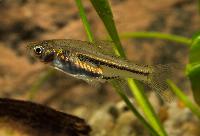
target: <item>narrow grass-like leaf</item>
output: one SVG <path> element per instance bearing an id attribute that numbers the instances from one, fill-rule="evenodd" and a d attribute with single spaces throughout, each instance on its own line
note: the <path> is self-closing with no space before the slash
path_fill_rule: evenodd
<path id="1" fill-rule="evenodd" d="M 183 92 L 183 91 L 178 88 L 172 81 L 168 80 L 167 79 L 167 83 L 168 83 L 170 87 L 173 91 L 179 98 L 181 100 L 182 100 L 187 107 L 190 108 L 190 109 L 194 114 L 198 116 L 199 120 L 200 118 L 200 111 L 199 107 L 192 103 L 188 98 Z"/>
<path id="2" fill-rule="evenodd" d="M 129 78 L 128 81 L 131 92 L 134 94 L 136 100 L 140 105 L 146 116 L 148 121 L 150 122 L 153 127 L 154 125 L 154 128 L 158 131 L 160 135 L 168 135 L 165 132 L 163 127 L 160 121 L 156 115 L 153 109 L 153 108 L 148 100 L 148 99 L 143 90 L 138 88 L 138 87 L 135 81 L 134 80 Z M 146 108 L 147 107 L 149 108 Z"/>
<path id="3" fill-rule="evenodd" d="M 126 56 L 124 52 L 118 35 L 117 34 L 117 30 L 115 26 L 111 9 L 107 0 L 91 0 L 91 2 L 93 6 L 96 10 L 96 11 L 102 20 L 109 34 L 109 35 L 115 44 L 115 47 L 117 51 L 117 54 L 124 58 L 126 57 L 124 56 Z"/>
<path id="4" fill-rule="evenodd" d="M 195 100 L 198 105 L 200 105 L 200 82 L 199 84 L 200 78 L 200 35 L 198 35 L 193 38 L 193 42 L 190 48 L 189 55 L 189 65 L 188 63 L 186 73 L 189 77 L 191 82 L 193 94 Z"/>
<path id="5" fill-rule="evenodd" d="M 120 38 L 124 39 L 131 38 L 148 38 L 159 39 L 166 40 L 178 43 L 184 44 L 190 46 L 192 42 L 193 41 L 189 38 L 184 37 L 171 34 L 162 33 L 158 32 L 128 32 L 120 34 Z"/>
<path id="6" fill-rule="evenodd" d="M 151 131 L 151 134 L 155 136 L 159 136 L 159 135 L 154 129 L 154 127 L 153 129 L 151 125 L 149 125 L 149 124 L 137 110 L 134 106 L 130 101 L 126 95 L 124 93 L 123 88 L 121 88 L 121 87 L 117 81 L 113 81 L 111 82 L 114 87 L 115 87 L 117 92 L 121 97 L 129 108 L 133 113 L 142 123 L 149 131 L 150 133 Z"/>
<path id="7" fill-rule="evenodd" d="M 76 4 L 79 10 L 79 14 L 81 18 L 85 28 L 89 41 L 92 42 L 94 39 L 94 37 L 91 31 L 90 26 L 88 22 L 87 17 L 85 15 L 85 11 L 81 0 L 76 0 Z"/>
<path id="8" fill-rule="evenodd" d="M 127 105 L 136 116 L 143 124 L 150 132 L 151 134 L 155 136 L 159 136 L 159 134 L 154 130 L 155 129 L 151 127 L 153 126 L 150 126 L 146 120 L 145 120 L 131 103 L 128 98 L 124 93 L 122 89 L 121 87 L 120 89 L 120 85 L 119 87 L 117 81 L 113 81 L 112 83 L 114 87 L 115 87 L 117 92 Z M 79 12 L 83 12 L 81 13 L 80 13 L 82 20 L 86 20 L 82 22 L 84 23 L 83 24 L 87 32 L 89 32 L 88 34 L 88 38 L 89 36 L 92 37 L 93 37 L 91 31 L 87 29 L 90 29 L 88 21 L 87 21 L 85 13 L 83 9 L 83 6 L 80 0 L 76 0 L 77 4 L 80 4 L 78 5 L 79 11 Z M 95 39 L 91 38 L 92 39 L 89 38 L 91 42 L 92 41 Z M 86 19 L 83 19 L 84 18 Z"/>
<path id="9" fill-rule="evenodd" d="M 102 20 L 111 38 L 115 44 L 117 49 L 120 56 L 125 58 L 125 54 L 121 45 L 121 44 L 113 18 L 112 12 L 109 4 L 107 0 L 90 0 L 93 6 Z M 142 97 L 146 95 L 144 94 L 142 90 L 141 92 L 135 83 L 134 80 L 130 79 L 129 78 L 129 82 L 128 82 L 131 89 L 135 89 L 131 91 L 135 96 L 137 101 L 140 105 L 144 112 L 149 122 L 158 132 L 161 136 L 165 136 L 167 135 L 163 127 L 155 113 L 152 107 L 147 98 L 148 97 Z"/>

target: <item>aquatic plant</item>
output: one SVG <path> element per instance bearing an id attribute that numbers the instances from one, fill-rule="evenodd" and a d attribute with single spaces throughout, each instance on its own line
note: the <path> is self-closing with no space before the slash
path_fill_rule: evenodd
<path id="1" fill-rule="evenodd" d="M 120 95 L 127 105 L 133 112 L 141 121 L 153 135 L 163 135 L 163 136 L 167 135 L 167 134 L 155 113 L 152 107 L 144 93 L 137 85 L 136 82 L 132 79 L 128 79 L 128 83 L 131 90 L 137 102 L 138 102 L 147 118 L 147 121 L 141 116 L 134 106 L 123 92 L 122 88 L 118 87 L 116 82 L 113 83 L 113 86 L 115 86 L 118 94 Z M 122 57 L 125 58 L 126 56 L 121 45 L 120 39 L 115 26 L 111 9 L 109 4 L 107 0 L 91 0 L 91 2 L 97 13 L 103 22 L 105 27 L 106 27 L 108 33 L 115 45 L 116 52 Z M 186 45 L 191 45 L 192 41 L 191 39 L 179 36 L 167 34 L 164 34 L 156 32 L 136 32 L 134 33 L 127 33 L 121 36 L 123 38 L 155 38 L 168 40 L 185 44 Z M 198 107 L 191 103 L 185 95 L 170 81 L 168 81 L 168 82 L 172 89 L 175 93 L 195 114 L 199 116 L 199 111 Z M 79 12 L 81 17 L 90 41 L 93 41 L 92 34 L 90 30 L 89 24 L 87 21 L 86 15 L 85 15 L 83 7 L 81 3 L 81 0 L 76 0 L 77 5 L 79 9 Z M 192 83 L 198 81 L 198 80 L 193 81 L 190 77 Z M 189 69 L 188 76 L 189 74 L 190 76 L 191 72 Z M 200 77 L 195 74 L 195 77 Z M 190 52 L 190 54 L 195 54 L 192 52 Z M 199 91 L 197 90 L 196 92 L 200 92 L 200 89 Z M 197 47 L 199 47 L 198 44 Z M 193 89 L 194 90 L 198 88 Z M 147 122 L 148 120 L 149 124 Z"/>
<path id="2" fill-rule="evenodd" d="M 196 103 L 200 105 L 200 90 L 200 85 L 198 81 L 200 81 L 200 35 L 195 36 L 193 39 L 175 35 L 156 32 L 129 32 L 122 34 L 118 34 L 113 17 L 112 11 L 108 1 L 106 0 L 90 0 L 94 8 L 101 19 L 108 33 L 110 38 L 115 44 L 115 50 L 117 54 L 121 57 L 126 58 L 126 56 L 121 45 L 120 38 L 150 38 L 166 40 L 178 43 L 181 43 L 189 48 L 190 48 L 189 57 L 189 63 L 186 68 L 185 73 L 190 79 L 192 85 L 192 89 Z M 127 79 L 127 81 L 132 93 L 135 97 L 135 99 L 138 104 L 143 111 L 145 117 L 140 113 L 130 101 L 128 97 L 124 93 L 123 88 L 118 85 L 118 81 L 111 82 L 116 89 L 116 91 L 121 97 L 130 109 L 134 114 L 143 124 L 149 131 L 152 135 L 163 136 L 168 136 L 153 108 L 144 92 L 137 84 L 133 79 Z M 186 106 L 191 109 L 192 112 L 200 118 L 200 111 L 198 106 L 190 101 L 187 97 L 172 81 L 168 80 L 167 82 L 172 90 L 177 96 L 181 101 L 183 101 Z M 91 31 L 89 22 L 87 20 L 83 5 L 81 0 L 76 0 L 76 3 L 79 10 L 79 13 L 88 36 L 89 41 L 93 42 L 94 37 Z M 31 97 L 33 97 L 40 85 L 40 82 L 45 80 L 39 80 L 32 89 L 31 93 Z M 40 79 L 45 79 L 54 73 L 50 71 Z"/>

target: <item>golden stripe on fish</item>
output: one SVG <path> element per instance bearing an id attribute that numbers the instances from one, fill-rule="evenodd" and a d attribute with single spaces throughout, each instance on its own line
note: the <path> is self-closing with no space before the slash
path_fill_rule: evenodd
<path id="1" fill-rule="evenodd" d="M 118 69 L 123 70 L 129 71 L 134 73 L 139 74 L 146 76 L 148 76 L 150 73 L 150 69 L 146 70 L 138 69 L 132 69 L 125 65 L 123 65 L 116 63 L 112 61 L 110 61 L 100 58 L 94 58 L 91 56 L 87 54 L 85 54 L 79 53 L 79 55 L 83 60 L 84 56 L 86 60 L 89 61 L 93 62 L 97 64 L 109 66 L 109 67 Z"/>
<path id="2" fill-rule="evenodd" d="M 101 68 L 97 67 L 90 66 L 90 65 L 85 62 L 82 62 L 79 60 L 75 61 L 74 63 L 76 66 L 86 70 L 87 71 L 94 73 L 101 74 L 103 73 Z"/>

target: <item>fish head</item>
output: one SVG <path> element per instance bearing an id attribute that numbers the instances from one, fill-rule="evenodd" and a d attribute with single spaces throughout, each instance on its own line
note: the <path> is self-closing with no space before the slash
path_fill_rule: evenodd
<path id="1" fill-rule="evenodd" d="M 27 46 L 27 50 L 30 55 L 35 58 L 43 62 L 49 63 L 47 62 L 52 62 L 54 58 L 56 53 L 54 48 L 53 45 L 52 41 L 45 40 L 45 41 L 30 42 Z"/>

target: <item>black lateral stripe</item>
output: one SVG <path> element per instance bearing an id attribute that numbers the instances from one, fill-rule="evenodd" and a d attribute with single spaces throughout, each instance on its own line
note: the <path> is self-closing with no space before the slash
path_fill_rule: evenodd
<path id="1" fill-rule="evenodd" d="M 104 76 L 102 78 L 107 80 L 112 79 L 116 79 L 120 77 L 118 76 L 108 77 Z"/>
<path id="2" fill-rule="evenodd" d="M 98 65 L 98 64 L 107 66 L 112 68 L 121 69 L 119 70 L 124 70 L 138 74 L 145 75 L 143 76 L 147 76 L 151 73 L 147 72 L 144 72 L 132 69 L 126 68 L 128 67 L 119 66 L 115 64 L 110 64 L 112 63 L 101 61 L 102 60 L 97 60 L 94 58 L 90 58 L 92 57 L 83 54 L 79 54 L 81 58 L 85 57 L 86 60 L 90 62 L 92 62 Z"/>

